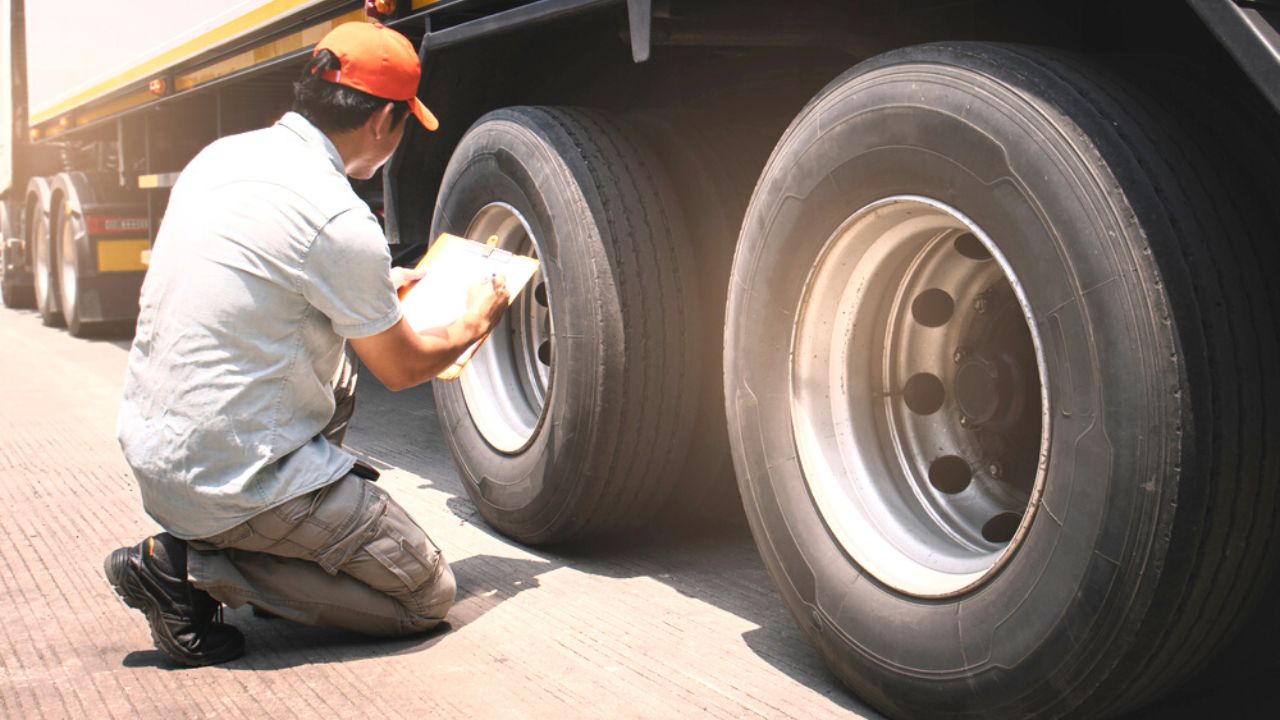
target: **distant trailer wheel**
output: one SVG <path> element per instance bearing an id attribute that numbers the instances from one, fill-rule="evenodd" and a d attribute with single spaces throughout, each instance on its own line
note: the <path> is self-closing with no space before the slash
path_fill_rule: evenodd
<path id="1" fill-rule="evenodd" d="M 53 184 L 55 194 L 60 200 L 50 211 L 50 225 L 52 232 L 52 244 L 55 248 L 57 286 L 59 294 L 58 300 L 69 334 L 78 337 L 84 336 L 97 326 L 85 320 L 83 282 L 91 261 L 87 226 L 85 220 L 80 188 L 86 184 L 81 173 L 79 179 L 70 174 L 64 173 L 55 177 Z"/>
<path id="2" fill-rule="evenodd" d="M 50 213 L 52 208 L 52 191 L 48 180 L 44 178 L 32 178 L 28 185 L 27 198 L 27 246 L 30 252 L 35 305 L 45 326 L 59 326 L 64 323 L 59 304 L 59 296 L 56 262 L 56 249 L 53 242 Z"/>
<path id="3" fill-rule="evenodd" d="M 0 203 L 0 298 L 6 308 L 27 308 L 34 307 L 34 296 L 25 255 L 22 251 L 23 240 L 19 235 L 20 228 L 18 218 L 10 215 L 8 203 Z"/>

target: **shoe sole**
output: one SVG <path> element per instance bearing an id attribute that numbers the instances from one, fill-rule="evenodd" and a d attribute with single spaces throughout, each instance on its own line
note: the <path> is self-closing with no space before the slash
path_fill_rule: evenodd
<path id="1" fill-rule="evenodd" d="M 142 612 L 147 619 L 153 642 L 170 659 L 185 666 L 192 667 L 204 666 L 226 662 L 240 656 L 243 652 L 243 647 L 237 648 L 231 645 L 225 653 L 200 656 L 194 656 L 175 644 L 167 634 L 156 631 L 164 620 L 158 602 L 138 584 L 132 573 L 128 572 L 129 548 L 120 548 L 113 551 L 104 562 L 104 575 L 116 594 L 127 606 Z"/>

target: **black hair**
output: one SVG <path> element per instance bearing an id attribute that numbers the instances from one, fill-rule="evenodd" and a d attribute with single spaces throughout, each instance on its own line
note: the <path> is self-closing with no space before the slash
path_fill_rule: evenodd
<path id="1" fill-rule="evenodd" d="M 320 76 L 327 71 L 341 69 L 340 61 L 328 50 L 322 50 L 304 66 L 300 79 L 294 85 L 294 99 L 292 110 L 300 114 L 325 133 L 338 133 L 356 129 L 362 125 L 378 110 L 389 102 L 393 104 L 392 119 L 394 127 L 404 120 L 410 110 L 408 102 L 380 98 L 358 90 L 325 80 Z"/>

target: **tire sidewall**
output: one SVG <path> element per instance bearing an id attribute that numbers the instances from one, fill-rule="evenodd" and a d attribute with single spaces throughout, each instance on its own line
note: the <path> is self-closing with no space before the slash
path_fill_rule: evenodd
<path id="1" fill-rule="evenodd" d="M 51 206 L 39 202 L 34 209 L 36 216 L 32 222 L 32 268 L 37 308 L 45 325 L 55 324 L 59 320 L 58 301 L 60 283 L 58 281 L 56 244 Z M 40 294 L 40 262 L 45 263 L 45 292 Z"/>
<path id="2" fill-rule="evenodd" d="M 84 293 L 82 268 L 88 266 L 89 243 L 83 221 L 76 221 L 77 217 L 83 218 L 83 213 L 79 188 L 81 176 L 66 174 L 55 177 L 54 184 L 59 200 L 51 209 L 49 217 L 52 259 L 59 263 L 50 267 L 56 281 L 56 293 L 57 307 L 61 309 L 67 329 L 72 335 L 79 336 L 86 328 L 81 320 L 80 305 Z M 63 275 L 63 264 L 69 261 L 77 280 L 75 297 L 68 297 Z M 64 235 L 69 228 L 75 236 L 69 240 Z"/>
<path id="3" fill-rule="evenodd" d="M 3 302 L 6 307 L 15 306 L 17 297 L 9 277 L 9 247 L 12 230 L 7 202 L 0 201 L 0 293 L 3 293 Z"/>
<path id="4" fill-rule="evenodd" d="M 918 49 L 912 58 L 944 60 L 928 67 L 894 54 L 856 68 L 832 84 L 800 115 L 776 150 L 752 199 L 735 259 L 728 311 L 726 397 L 736 469 L 756 542 L 792 613 L 838 675 L 881 708 L 951 711 L 955 696 L 975 697 L 976 712 L 1004 707 L 1068 664 L 1088 643 L 1114 639 L 1119 627 L 1108 607 L 1142 605 L 1137 579 L 1116 572 L 1125 559 L 1153 551 L 1161 522 L 1159 477 L 1138 487 L 1169 454 L 1156 446 L 1148 457 L 1117 456 L 1111 449 L 1131 433 L 1149 430 L 1158 442 L 1169 414 L 1157 395 L 1181 387 L 1176 371 L 1140 348 L 1173 344 L 1143 309 L 1160 302 L 1143 289 L 1145 268 L 1132 259 L 1134 229 L 1106 191 L 1106 170 L 1088 159 L 1088 140 L 1069 122 L 989 79 L 1002 73 L 994 64 L 979 74 L 954 66 L 954 53 Z M 1052 434 L 1043 496 L 1020 548 L 998 574 L 976 590 L 953 599 L 925 601 L 899 594 L 861 571 L 829 533 L 808 491 L 793 439 L 787 378 L 793 319 L 810 267 L 835 229 L 859 208 L 896 194 L 931 197 L 961 211 L 996 242 L 1023 284 L 1046 354 Z"/>

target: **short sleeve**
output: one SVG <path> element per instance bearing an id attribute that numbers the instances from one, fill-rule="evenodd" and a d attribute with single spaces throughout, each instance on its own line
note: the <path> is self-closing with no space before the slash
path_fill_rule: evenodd
<path id="1" fill-rule="evenodd" d="M 331 320 L 335 332 L 346 338 L 360 338 L 377 334 L 395 325 L 401 317 L 401 310 L 390 277 L 390 257 L 388 247 L 380 227 L 371 214 L 352 209 L 340 214 L 330 220 L 315 238 L 304 260 L 302 286 L 304 297 Z"/>

